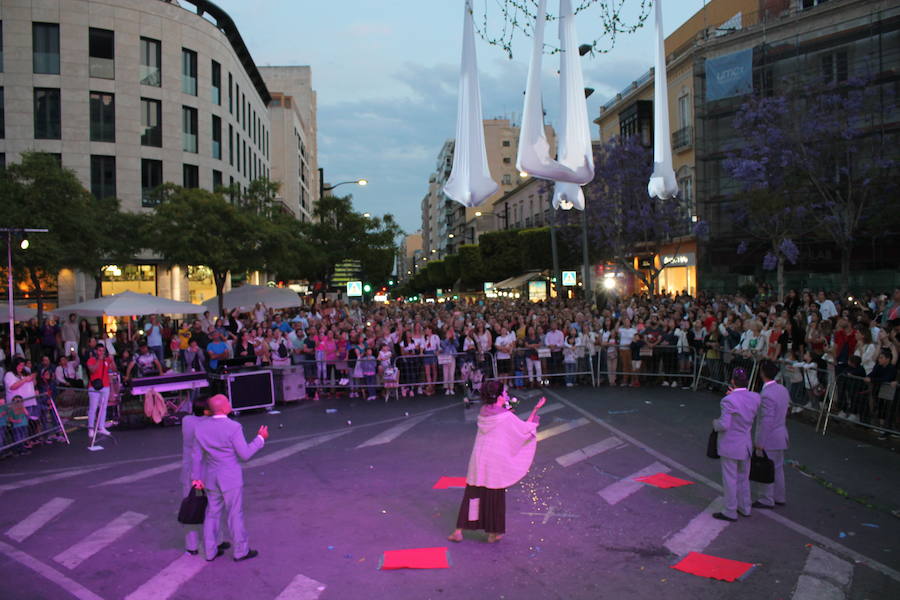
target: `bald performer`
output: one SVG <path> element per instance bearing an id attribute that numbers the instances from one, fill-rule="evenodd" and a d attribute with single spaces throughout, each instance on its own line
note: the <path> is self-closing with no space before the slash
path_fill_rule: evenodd
<path id="1" fill-rule="evenodd" d="M 218 394 L 209 399 L 209 406 L 212 416 L 197 423 L 194 435 L 195 442 L 192 453 L 192 485 L 200 489 L 207 489 L 208 505 L 204 523 L 204 545 L 206 560 L 211 561 L 224 553 L 224 549 L 218 548 L 216 543 L 220 519 L 224 511 L 231 532 L 234 545 L 234 561 L 250 560 L 258 555 L 258 551 L 249 549 L 249 541 L 244 526 L 242 506 L 243 477 L 239 459 L 247 461 L 262 448 L 269 434 L 266 426 L 260 427 L 257 436 L 248 444 L 245 440 L 241 424 L 227 418 L 232 409 L 229 400 L 225 395 Z"/>

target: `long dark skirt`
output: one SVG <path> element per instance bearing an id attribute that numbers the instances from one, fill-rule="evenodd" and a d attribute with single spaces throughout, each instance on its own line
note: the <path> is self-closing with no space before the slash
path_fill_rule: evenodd
<path id="1" fill-rule="evenodd" d="M 459 511 L 457 523 L 457 529 L 483 530 L 489 533 L 496 533 L 501 534 L 505 533 L 505 516 L 506 510 L 505 499 L 506 489 L 490 489 L 485 487 L 466 485 L 464 496 Z M 469 520 L 470 516 L 475 517 L 475 520 Z"/>

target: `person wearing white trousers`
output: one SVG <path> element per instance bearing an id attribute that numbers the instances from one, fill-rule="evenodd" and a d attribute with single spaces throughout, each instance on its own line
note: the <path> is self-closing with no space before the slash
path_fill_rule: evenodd
<path id="1" fill-rule="evenodd" d="M 107 355 L 105 346 L 99 343 L 94 350 L 95 355 L 88 359 L 87 364 L 89 374 L 89 383 L 88 394 L 89 398 L 88 417 L 88 433 L 93 441 L 95 425 L 98 433 L 106 435 L 110 433 L 105 426 L 106 414 L 110 391 L 110 374 L 116 370 L 114 360 Z"/>
<path id="2" fill-rule="evenodd" d="M 732 377 L 732 387 L 727 395 L 721 400 L 721 413 L 719 418 L 713 420 L 713 429 L 718 432 L 718 453 L 720 457 L 724 500 L 724 509 L 711 515 L 716 519 L 728 521 L 736 521 L 739 514 L 748 518 L 751 513 L 751 504 L 749 474 L 752 447 L 751 430 L 761 400 L 758 394 L 747 389 L 749 377 L 744 369 L 739 368 L 734 370 Z"/>
<path id="3" fill-rule="evenodd" d="M 759 370 L 763 383 L 759 413 L 757 417 L 754 446 L 756 451 L 764 451 L 774 465 L 775 481 L 771 484 L 759 484 L 760 495 L 757 501 L 752 504 L 753 508 L 770 509 L 786 504 L 786 496 L 784 470 L 784 454 L 789 446 L 789 439 L 786 423 L 786 418 L 790 404 L 790 393 L 784 386 L 776 382 L 775 378 L 779 371 L 778 366 L 769 359 L 761 363 Z"/>

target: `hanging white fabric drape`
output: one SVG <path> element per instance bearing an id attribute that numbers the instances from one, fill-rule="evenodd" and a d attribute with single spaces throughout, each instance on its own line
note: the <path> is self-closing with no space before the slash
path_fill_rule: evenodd
<path id="1" fill-rule="evenodd" d="M 560 48 L 560 92 L 562 129 L 558 133 L 558 159 L 554 160 L 550 155 L 550 148 L 544 132 L 543 107 L 540 85 L 546 12 L 546 0 L 539 0 L 534 30 L 534 44 L 529 69 L 518 151 L 517 168 L 535 177 L 572 185 L 557 185 L 554 195 L 554 207 L 564 198 L 581 210 L 584 205 L 584 196 L 580 189 L 576 192 L 575 187 L 589 183 L 595 177 L 588 116 L 573 13 L 570 0 L 560 0 L 560 21 L 559 26 Z"/>
<path id="2" fill-rule="evenodd" d="M 458 97 L 458 109 L 455 146 L 451 173 L 444 187 L 445 194 L 453 200 L 467 206 L 478 206 L 498 190 L 499 186 L 491 177 L 486 154 L 480 93 L 477 68 L 472 10 L 470 0 L 464 3 L 464 27 Z"/>
<path id="3" fill-rule="evenodd" d="M 677 195 L 678 189 L 673 167 L 669 120 L 667 81 L 661 0 L 655 0 L 656 42 L 656 56 L 654 82 L 654 167 L 648 185 L 648 192 L 650 197 L 657 197 L 661 199 L 668 199 Z"/>

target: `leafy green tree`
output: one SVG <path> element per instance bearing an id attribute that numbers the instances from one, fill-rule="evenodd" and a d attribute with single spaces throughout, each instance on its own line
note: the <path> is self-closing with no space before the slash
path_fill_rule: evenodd
<path id="1" fill-rule="evenodd" d="M 45 287 L 47 281 L 55 279 L 60 269 L 77 266 L 85 244 L 97 238 L 101 224 L 97 222 L 92 207 L 93 197 L 84 188 L 73 171 L 62 167 L 54 157 L 46 153 L 31 152 L 22 154 L 21 162 L 9 165 L 0 174 L 0 212 L 7 227 L 46 228 L 50 231 L 29 236 L 30 245 L 26 251 L 16 245 L 13 259 L 14 273 L 19 281 L 28 281 L 34 289 L 38 306 L 38 317 L 42 318 Z"/>
<path id="2" fill-rule="evenodd" d="M 447 274 L 447 287 L 451 288 L 454 287 L 461 276 L 461 260 L 458 254 L 447 255 L 444 260 Z"/>
<path id="3" fill-rule="evenodd" d="M 481 249 L 478 245 L 461 245 L 458 252 L 462 285 L 469 289 L 480 288 L 485 280 Z"/>

